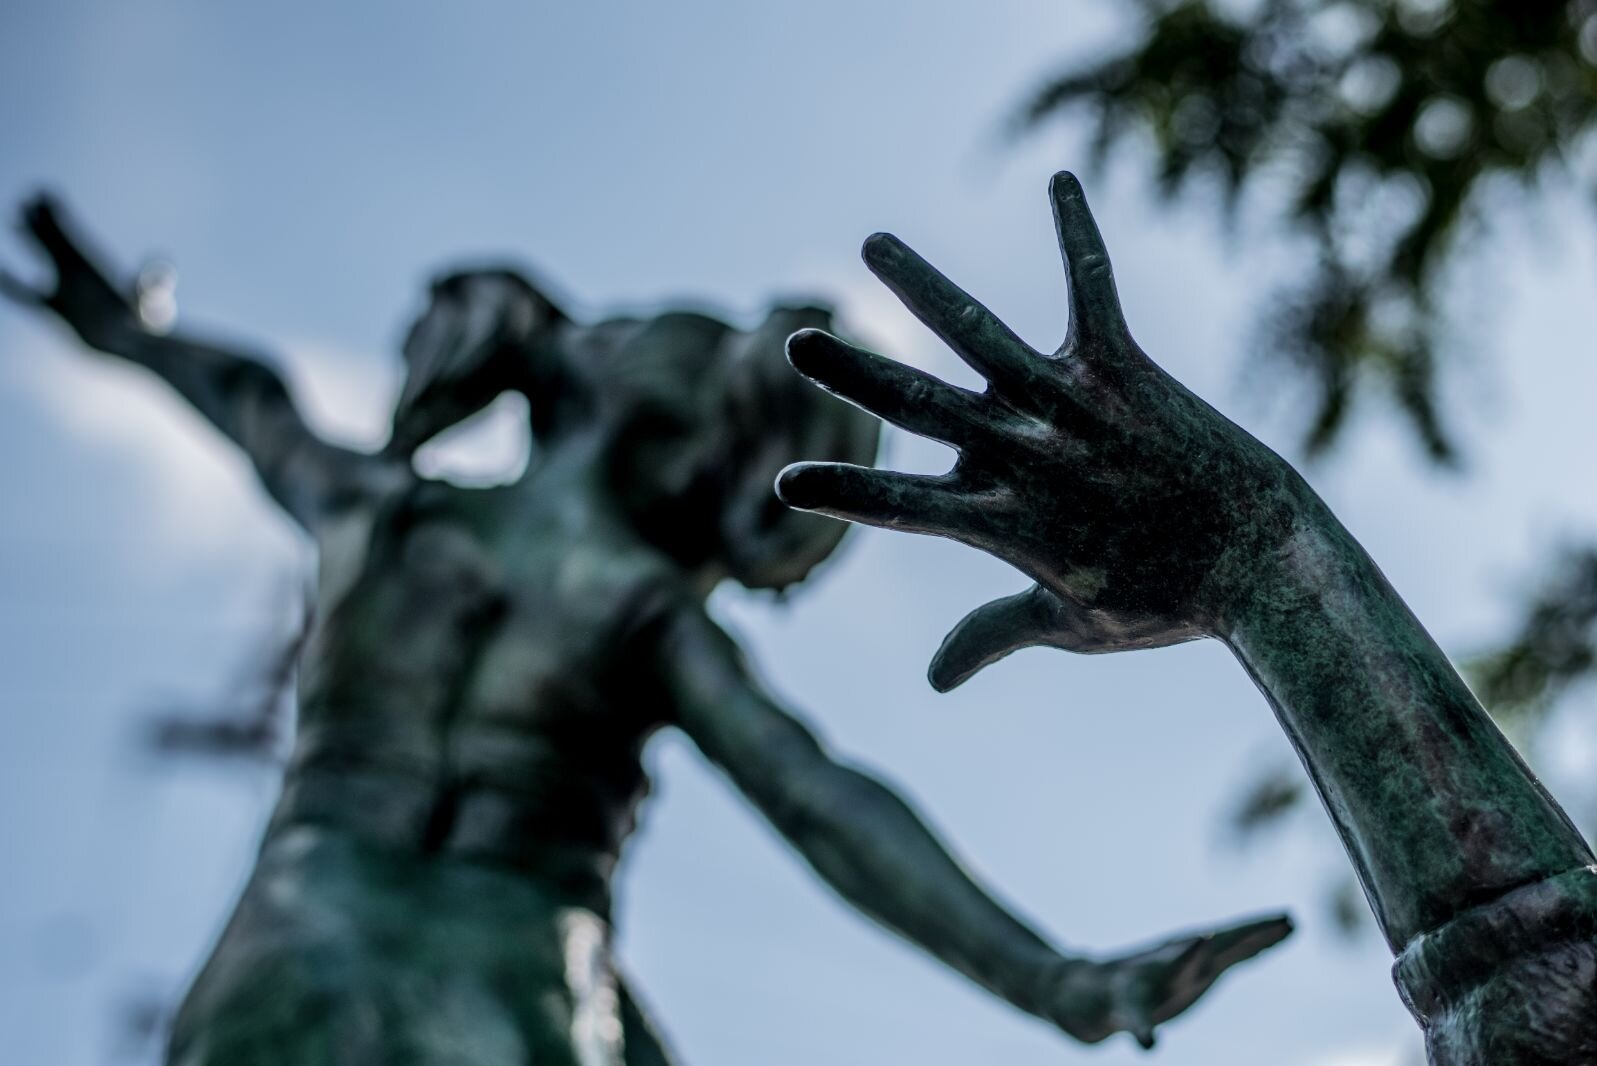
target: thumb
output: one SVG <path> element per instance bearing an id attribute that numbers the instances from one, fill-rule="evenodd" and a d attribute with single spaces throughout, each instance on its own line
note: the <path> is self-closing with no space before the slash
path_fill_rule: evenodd
<path id="1" fill-rule="evenodd" d="M 967 615 L 945 638 L 930 664 L 928 678 L 935 690 L 946 692 L 958 686 L 982 668 L 1022 648 L 1057 643 L 1060 629 L 1068 627 L 1077 611 L 1055 594 L 1034 584 L 1030 590 L 990 602 Z"/>

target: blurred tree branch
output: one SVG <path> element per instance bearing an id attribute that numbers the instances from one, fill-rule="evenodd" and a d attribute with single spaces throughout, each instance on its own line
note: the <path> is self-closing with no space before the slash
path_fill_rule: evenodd
<path id="1" fill-rule="evenodd" d="M 1076 108 L 1091 114 L 1098 161 L 1120 142 L 1138 135 L 1153 145 L 1162 193 L 1172 198 L 1200 177 L 1218 180 L 1229 212 L 1250 184 L 1267 180 L 1284 186 L 1283 221 L 1313 240 L 1318 258 L 1306 281 L 1269 297 L 1260 339 L 1267 353 L 1309 375 L 1318 394 L 1304 442 L 1312 455 L 1332 445 L 1365 386 L 1385 389 L 1402 408 L 1433 460 L 1451 463 L 1457 449 L 1437 410 L 1438 286 L 1463 224 L 1476 215 L 1487 181 L 1503 175 L 1529 187 L 1550 167 L 1565 164 L 1597 120 L 1597 3 L 1592 0 L 1263 0 L 1248 4 L 1195 0 L 1135 0 L 1144 25 L 1133 47 L 1109 59 L 1051 78 L 1016 113 L 1016 132 L 1025 133 Z"/>
<path id="2" fill-rule="evenodd" d="M 1597 660 L 1597 547 L 1568 550 L 1555 566 L 1540 594 L 1534 599 L 1515 637 L 1506 646 L 1468 662 L 1466 671 L 1477 693 L 1500 720 L 1515 718 L 1538 719 L 1569 686 L 1589 674 Z"/>

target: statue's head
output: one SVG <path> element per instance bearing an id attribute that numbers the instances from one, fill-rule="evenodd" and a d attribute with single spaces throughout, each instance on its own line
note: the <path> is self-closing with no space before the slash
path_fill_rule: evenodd
<path id="1" fill-rule="evenodd" d="M 508 269 L 479 269 L 449 273 L 436 279 L 430 289 L 428 305 L 410 329 L 402 348 L 407 374 L 393 416 L 389 453 L 407 456 L 433 436 L 481 410 L 506 391 L 525 391 L 530 362 L 542 353 L 553 350 L 568 318 L 553 302 L 519 273 Z"/>
<path id="2" fill-rule="evenodd" d="M 806 383 L 786 362 L 785 339 L 800 328 L 829 328 L 831 312 L 815 306 L 777 306 L 755 330 L 742 331 L 707 315 L 679 312 L 579 326 L 521 274 L 503 268 L 451 272 L 432 283 L 428 305 L 404 341 L 406 380 L 394 413 L 388 453 L 404 457 L 439 433 L 478 412 L 509 390 L 527 396 L 535 441 L 547 450 L 582 440 L 601 451 L 604 487 L 644 536 L 688 567 L 711 576 L 731 576 L 750 588 L 783 588 L 800 580 L 835 548 L 847 524 L 784 507 L 774 494 L 773 481 L 782 467 L 801 458 L 869 463 L 876 453 L 879 421 Z"/>
<path id="3" fill-rule="evenodd" d="M 704 315 L 672 312 L 643 322 L 602 324 L 591 331 L 597 342 L 578 361 L 592 397 L 592 414 L 605 438 L 609 488 L 646 537 L 690 568 L 714 577 L 730 576 L 747 587 L 781 589 L 800 581 L 837 546 L 847 524 L 784 507 L 774 494 L 774 477 L 785 465 L 803 458 L 869 464 L 877 454 L 879 421 L 805 382 L 785 360 L 785 340 L 798 329 L 831 327 L 831 312 L 817 306 L 778 306 L 756 329 L 743 331 Z"/>

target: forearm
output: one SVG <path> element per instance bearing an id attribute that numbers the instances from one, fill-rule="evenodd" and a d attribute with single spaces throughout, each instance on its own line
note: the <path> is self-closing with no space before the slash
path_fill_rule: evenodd
<path id="1" fill-rule="evenodd" d="M 62 224 L 56 204 L 42 196 L 24 207 L 23 225 L 55 266 L 55 285 L 39 291 L 0 272 L 0 291 L 28 306 L 48 310 L 70 328 L 87 346 L 145 367 L 163 379 L 250 458 L 268 492 L 296 519 L 308 527 L 315 525 L 333 499 L 361 489 L 359 471 L 367 467 L 362 456 L 329 445 L 317 438 L 301 418 L 280 375 L 265 360 L 222 346 L 148 328 L 138 306 L 82 248 Z"/>
<path id="2" fill-rule="evenodd" d="M 872 778 L 836 764 L 828 764 L 766 811 L 781 831 L 833 888 L 860 910 L 1024 1011 L 1048 1017 L 1050 990 L 1070 962 L 993 899 L 952 856 L 920 818 L 896 795 Z"/>
<path id="3" fill-rule="evenodd" d="M 678 708 L 680 726 L 837 891 L 859 909 L 1017 1007 L 1046 1020 L 1080 1040 L 1094 1042 L 1125 1029 L 1150 1046 L 1155 1026 L 1187 1008 L 1228 968 L 1279 942 L 1291 929 L 1284 917 L 1273 917 L 1182 937 L 1106 960 L 1070 958 L 1057 951 L 992 898 L 960 865 L 907 805 L 878 781 L 833 761 L 810 732 L 750 683 L 733 645 L 696 607 L 673 614 L 656 648 Z"/>
<path id="4" fill-rule="evenodd" d="M 83 337 L 93 347 L 146 368 L 166 382 L 229 438 L 243 444 L 258 413 L 278 408 L 292 413 L 292 402 L 279 374 L 261 359 L 180 335 L 151 332 L 135 320 Z"/>
<path id="5" fill-rule="evenodd" d="M 176 334 L 153 333 L 136 324 L 95 336 L 95 347 L 147 368 L 167 383 L 249 458 L 267 492 L 295 519 L 309 529 L 341 489 L 359 484 L 365 457 L 328 444 L 317 437 L 303 419 L 280 374 L 261 358 Z"/>
<path id="6" fill-rule="evenodd" d="M 1320 501 L 1304 487 L 1290 531 L 1272 550 L 1249 554 L 1219 626 L 1220 633 L 1267 697 L 1325 802 L 1394 951 L 1472 907 L 1513 889 L 1592 862 L 1590 849 L 1478 704 L 1443 654 L 1363 550 Z"/>
<path id="7" fill-rule="evenodd" d="M 29 306 L 50 311 L 90 348 L 142 365 L 161 377 L 228 436 L 249 448 L 245 439 L 261 420 L 294 413 L 281 378 L 264 361 L 228 348 L 149 328 L 139 304 L 64 226 L 57 203 L 43 195 L 24 205 L 22 225 L 55 267 L 55 284 L 40 291 L 1 276 L 5 293 Z"/>

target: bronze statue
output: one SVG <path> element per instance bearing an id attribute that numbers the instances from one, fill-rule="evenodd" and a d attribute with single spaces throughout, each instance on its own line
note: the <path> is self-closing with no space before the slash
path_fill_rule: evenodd
<path id="1" fill-rule="evenodd" d="M 250 457 L 268 493 L 313 536 L 321 554 L 316 623 L 302 655 L 298 734 L 283 788 L 248 887 L 176 1019 L 169 1057 L 175 1064 L 664 1064 L 669 1057 L 611 964 L 611 879 L 648 784 L 639 758 L 646 740 L 663 725 L 683 730 L 830 884 L 855 906 L 1001 997 L 1087 1042 L 1127 1030 L 1145 1045 L 1230 967 L 1279 941 L 1291 928 L 1283 917 L 1257 921 L 1101 961 L 1063 955 L 989 898 L 902 801 L 877 781 L 840 763 L 754 680 L 732 641 L 705 614 L 705 596 L 725 577 L 757 589 L 796 584 L 838 544 L 843 525 L 782 507 L 770 488 L 779 468 L 802 455 L 869 463 L 876 452 L 876 422 L 806 385 L 783 360 L 783 340 L 796 329 L 830 324 L 819 307 L 778 307 L 752 332 L 692 312 L 579 324 L 515 272 L 483 269 L 441 277 L 403 348 L 408 372 L 387 448 L 375 455 L 346 450 L 315 437 L 265 360 L 153 328 L 67 233 L 50 202 L 29 204 L 23 221 L 57 274 L 48 292 L 5 279 L 11 296 L 55 313 L 89 345 L 161 375 Z M 512 389 L 527 396 L 537 454 L 518 483 L 470 490 L 416 476 L 409 460 L 418 445 Z"/>
<path id="2" fill-rule="evenodd" d="M 895 424 L 955 447 L 959 459 L 945 476 L 914 476 L 833 463 L 801 464 L 782 473 L 778 492 L 794 506 L 869 524 L 954 538 L 1005 559 L 1037 582 L 1029 590 L 977 609 L 952 631 L 930 665 L 931 684 L 944 691 L 1017 648 L 1041 644 L 1086 653 L 1156 647 L 1207 636 L 1225 641 L 1266 695 L 1326 805 L 1392 950 L 1399 991 L 1426 1034 L 1431 1062 L 1448 1066 L 1566 1066 L 1597 1063 L 1597 867 L 1586 842 L 1500 734 L 1438 648 L 1354 539 L 1288 463 L 1176 382 L 1136 346 L 1123 319 L 1105 247 L 1075 177 L 1061 172 L 1050 188 L 1068 278 L 1070 330 L 1057 352 L 1040 354 L 896 238 L 878 233 L 863 246 L 866 265 L 989 384 L 977 394 L 811 330 L 788 343 L 793 365 L 818 383 Z"/>

